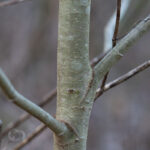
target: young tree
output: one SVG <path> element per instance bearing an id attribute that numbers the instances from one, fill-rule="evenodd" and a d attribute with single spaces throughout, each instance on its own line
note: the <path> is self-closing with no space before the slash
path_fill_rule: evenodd
<path id="1" fill-rule="evenodd" d="M 44 125 L 40 126 L 39 130 L 43 130 L 46 126 L 53 131 L 54 135 L 54 150 L 86 150 L 86 146 L 88 131 L 89 121 L 92 108 L 94 102 L 103 92 L 116 85 L 124 81 L 143 69 L 147 68 L 150 64 L 150 60 L 124 76 L 114 81 L 109 84 L 105 85 L 106 73 L 110 70 L 113 65 L 117 63 L 120 58 L 125 54 L 130 46 L 145 33 L 150 29 L 150 16 L 144 19 L 125 36 L 116 45 L 117 31 L 119 27 L 120 9 L 121 1 L 118 0 L 118 10 L 117 12 L 118 16 L 116 20 L 116 34 L 114 34 L 114 39 L 115 43 L 113 45 L 114 47 L 108 51 L 105 55 L 99 58 L 93 60 L 92 65 L 89 60 L 89 36 L 90 14 L 91 0 L 59 0 L 59 19 L 58 40 L 57 63 L 57 107 L 56 118 L 55 118 L 38 106 L 17 92 L 12 85 L 2 70 L 0 70 L 0 85 L 2 89 L 8 97 L 10 99 L 17 105 L 41 121 Z M 100 82 L 103 78 L 103 82 L 103 83 L 100 89 Z M 15 0 L 14 3 L 21 2 L 19 1 Z M 56 95 L 55 90 L 52 96 Z M 8 3 L 3 3 L 3 5 L 7 5 Z"/>

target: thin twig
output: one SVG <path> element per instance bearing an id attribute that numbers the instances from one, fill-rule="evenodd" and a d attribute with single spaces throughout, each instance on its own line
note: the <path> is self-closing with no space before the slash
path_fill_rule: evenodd
<path id="1" fill-rule="evenodd" d="M 9 133 L 10 129 L 11 131 L 12 129 L 17 127 L 22 123 L 31 117 L 31 115 L 29 114 L 24 113 L 26 114 L 21 115 L 16 121 L 9 124 L 3 132 L 2 130 L 2 133 L 0 135 L 0 140 Z M 56 89 L 54 89 L 50 92 L 45 96 L 44 95 L 43 101 L 38 104 L 41 108 L 42 107 L 44 106 L 53 100 L 56 95 Z"/>
<path id="2" fill-rule="evenodd" d="M 96 95 L 95 100 L 99 97 L 105 92 L 114 87 L 120 84 L 133 77 L 139 73 L 143 71 L 149 67 L 150 67 L 150 60 L 147 61 L 143 63 L 137 67 L 131 70 L 127 73 L 121 76 L 105 85 L 104 89 L 102 91 L 100 88 L 97 90 L 97 94 Z"/>
<path id="3" fill-rule="evenodd" d="M 117 0 L 117 7 L 116 20 L 114 32 L 112 42 L 112 47 L 115 47 L 117 42 L 117 37 L 119 29 L 120 16 L 121 8 L 121 0 Z M 101 88 L 103 92 L 103 90 L 105 85 L 108 77 L 109 72 L 107 72 L 102 81 Z"/>
<path id="4" fill-rule="evenodd" d="M 103 51 L 107 51 L 108 49 L 112 48 L 112 39 L 114 32 L 115 25 L 116 19 L 116 11 L 118 10 L 116 10 L 111 17 L 107 23 L 104 29 L 104 46 Z M 121 31 L 125 28 L 124 24 L 127 25 L 128 19 L 127 19 L 128 17 L 126 16 L 127 12 L 129 9 L 130 4 L 132 0 L 124 0 L 121 2 L 121 6 L 120 19 L 121 26 L 119 27 L 119 31 L 121 28 Z M 131 19 L 132 17 L 131 18 L 132 14 L 129 18 Z M 123 25 L 123 29 L 122 27 Z"/>
<path id="5" fill-rule="evenodd" d="M 30 134 L 30 135 L 17 145 L 16 146 L 13 150 L 19 150 L 29 143 L 41 133 L 46 129 L 46 125 L 42 124 L 40 124 L 35 130 L 35 131 Z"/>
<path id="6" fill-rule="evenodd" d="M 2 2 L 0 2 L 0 7 L 4 7 L 8 6 L 13 5 L 24 2 L 28 1 L 30 0 L 12 0 L 8 1 L 10 0 L 6 0 Z"/>
<path id="7" fill-rule="evenodd" d="M 121 0 L 117 0 L 117 10 L 116 19 L 115 28 L 112 41 L 112 47 L 116 46 L 118 33 L 119 29 L 120 18 L 121 6 Z"/>

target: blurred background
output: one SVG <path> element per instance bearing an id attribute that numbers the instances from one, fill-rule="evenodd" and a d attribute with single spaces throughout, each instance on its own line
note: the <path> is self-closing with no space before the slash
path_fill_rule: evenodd
<path id="1" fill-rule="evenodd" d="M 15 5 L 0 8 L 0 65 L 11 80 L 13 84 L 19 92 L 36 103 L 40 102 L 46 94 L 56 87 L 56 64 L 57 42 L 58 14 L 58 0 L 31 0 L 26 2 Z M 103 94 L 95 103 L 92 112 L 90 123 L 87 150 L 149 150 L 150 148 L 150 69 L 148 69 L 133 78 Z M 112 15 L 116 7 L 116 1 L 96 0 L 92 0 L 91 19 L 90 42 L 90 57 L 91 59 L 102 52 L 104 44 L 104 28 Z M 149 41 L 150 37 L 150 32 L 145 35 L 135 44 L 131 47 L 129 51 L 118 64 L 113 67 L 109 75 L 108 82 L 116 78 L 150 58 L 150 45 Z M 120 37 L 126 34 L 135 24 L 137 22 L 147 16 L 150 11 L 150 0 L 132 0 L 132 1 L 126 15 L 127 21 L 122 23 L 119 35 Z M 3 129 L 7 128 L 7 125 L 18 118 L 24 111 L 8 101 L 2 91 L 0 91 L 0 118 L 3 122 Z M 47 129 L 29 144 L 22 149 L 24 150 L 51 150 L 53 141 L 51 132 Z M 24 133 L 24 139 L 41 123 L 33 118 L 16 128 Z M 12 142 L 7 135 L 1 142 L 1 150 L 12 150 L 13 148 L 19 141 Z M 52 114 L 55 114 L 56 104 L 56 100 L 54 100 L 44 108 L 44 109 Z M 1 2 L 5 0 L 0 0 Z"/>

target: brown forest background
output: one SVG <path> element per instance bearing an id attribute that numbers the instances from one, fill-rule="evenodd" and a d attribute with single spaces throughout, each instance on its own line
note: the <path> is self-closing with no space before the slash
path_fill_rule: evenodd
<path id="1" fill-rule="evenodd" d="M 36 103 L 40 102 L 44 96 L 56 86 L 56 64 L 57 42 L 58 14 L 58 0 L 34 0 L 24 3 L 3 8 L 0 8 L 0 65 L 6 73 L 18 91 Z M 88 141 L 88 150 L 127 150 L 150 150 L 150 70 L 148 69 L 135 77 L 113 89 L 105 93 L 94 105 L 91 118 Z M 103 45 L 103 35 L 104 27 L 112 14 L 116 6 L 116 1 L 108 0 L 92 0 L 91 24 L 90 39 L 90 57 L 92 58 L 101 52 Z M 138 65 L 144 61 L 149 59 L 150 53 L 150 33 L 147 33 L 141 40 L 136 43 L 118 64 L 113 67 L 108 80 L 112 80 Z M 0 118 L 4 123 L 3 129 L 12 121 L 17 119 L 19 115 L 25 112 L 7 100 L 3 93 L 0 90 Z M 47 150 L 52 149 L 52 133 L 47 129 L 31 143 L 27 146 L 22 149 L 24 150 Z M 123 35 L 133 27 L 134 23 L 148 15 L 150 8 L 150 2 L 147 2 L 147 6 L 143 10 L 142 14 L 134 13 L 132 15 L 132 20 L 125 26 L 127 27 L 124 33 L 120 33 L 120 36 Z M 28 136 L 40 122 L 33 118 L 24 123 L 17 129 L 21 130 Z M 2 142 L 2 149 L 12 150 L 12 147 L 18 142 L 10 142 L 8 137 L 6 137 Z M 56 101 L 54 101 L 45 107 L 46 110 L 52 114 L 55 114 Z M 128 12 L 128 15 L 133 12 L 134 4 L 135 0 L 132 3 Z"/>

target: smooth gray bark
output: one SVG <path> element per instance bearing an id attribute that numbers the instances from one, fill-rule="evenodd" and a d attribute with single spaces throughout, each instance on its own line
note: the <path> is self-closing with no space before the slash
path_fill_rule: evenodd
<path id="1" fill-rule="evenodd" d="M 62 138 L 57 136 L 55 138 L 55 145 L 54 150 L 86 150 L 86 145 L 88 126 L 89 122 L 90 112 L 92 105 L 91 103 L 81 104 L 89 88 L 89 85 L 92 79 L 92 70 L 89 61 L 89 35 L 90 13 L 90 0 L 60 0 L 59 9 L 59 20 L 58 51 L 57 64 L 58 62 L 57 69 L 58 73 L 57 78 L 57 111 L 56 118 L 66 123 L 72 130 L 72 134 L 66 136 L 66 138 Z"/>

